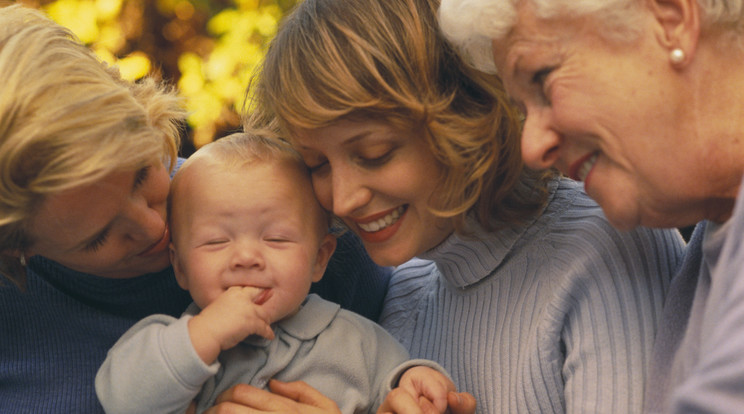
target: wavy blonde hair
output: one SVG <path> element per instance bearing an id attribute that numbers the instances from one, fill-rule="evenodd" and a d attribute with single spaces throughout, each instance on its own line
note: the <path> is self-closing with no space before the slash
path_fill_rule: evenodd
<path id="1" fill-rule="evenodd" d="M 473 211 L 480 224 L 489 229 L 530 218 L 544 205 L 546 197 L 546 176 L 528 171 L 523 166 L 520 151 L 521 116 L 509 103 L 499 77 L 475 71 L 464 63 L 440 34 L 436 20 L 437 0 L 304 0 L 285 20 L 271 43 L 259 74 L 253 79 L 249 92 L 252 98 L 245 120 L 245 128 L 273 126 L 291 141 L 293 131 L 323 127 L 343 119 L 361 121 L 371 119 L 383 120 L 402 130 L 423 132 L 432 152 L 442 167 L 436 205 L 429 205 L 435 214 L 453 219 L 457 231 L 463 231 L 466 215 Z"/>
<path id="2" fill-rule="evenodd" d="M 172 168 L 177 158 L 180 125 L 185 116 L 178 98 L 172 90 L 149 78 L 137 83 L 126 82 L 120 78 L 118 71 L 104 64 L 69 31 L 35 10 L 18 5 L 0 8 L 0 147 L 0 272 L 22 286 L 25 274 L 18 255 L 34 243 L 28 232 L 28 225 L 38 207 L 48 196 L 97 181 L 116 171 L 139 168 L 146 163 L 161 160 Z"/>

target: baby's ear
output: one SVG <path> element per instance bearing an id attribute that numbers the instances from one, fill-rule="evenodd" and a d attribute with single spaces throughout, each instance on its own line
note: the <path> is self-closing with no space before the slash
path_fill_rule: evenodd
<path id="1" fill-rule="evenodd" d="M 330 259 L 330 258 L 335 250 L 337 244 L 337 240 L 335 236 L 331 234 L 326 234 L 321 241 L 316 258 L 316 261 L 313 270 L 312 282 L 317 282 L 321 280 Z"/>
<path id="2" fill-rule="evenodd" d="M 173 268 L 175 277 L 180 287 L 185 290 L 188 290 L 188 281 L 185 275 L 183 274 L 173 242 L 169 243 L 169 251 L 170 261 Z"/>

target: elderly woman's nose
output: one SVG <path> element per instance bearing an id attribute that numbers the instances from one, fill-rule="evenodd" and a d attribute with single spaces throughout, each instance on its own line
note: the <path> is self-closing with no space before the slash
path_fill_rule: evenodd
<path id="1" fill-rule="evenodd" d="M 538 114 L 532 115 L 528 114 L 526 118 L 522 133 L 521 144 L 522 157 L 526 165 L 533 169 L 539 170 L 548 169 L 554 165 L 560 156 L 561 138 L 557 132 L 549 127 L 548 118 L 543 114 Z"/>

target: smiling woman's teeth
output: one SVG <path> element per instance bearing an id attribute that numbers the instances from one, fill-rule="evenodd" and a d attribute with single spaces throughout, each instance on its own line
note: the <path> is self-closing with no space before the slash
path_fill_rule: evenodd
<path id="1" fill-rule="evenodd" d="M 389 214 L 375 221 L 363 224 L 360 223 L 358 224 L 361 229 L 367 232 L 376 232 L 381 230 L 391 225 L 397 221 L 405 210 L 405 206 L 400 206 Z"/>
<path id="2" fill-rule="evenodd" d="M 584 162 L 578 172 L 578 177 L 577 177 L 579 181 L 584 181 L 594 165 L 597 159 L 598 155 L 596 153 Z"/>

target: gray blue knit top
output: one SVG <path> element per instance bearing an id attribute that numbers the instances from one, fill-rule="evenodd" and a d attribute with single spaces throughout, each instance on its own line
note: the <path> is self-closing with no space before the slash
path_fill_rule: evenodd
<path id="1" fill-rule="evenodd" d="M 541 215 L 526 225 L 488 232 L 469 219 L 471 236 L 452 235 L 440 245 L 395 270 L 383 308 L 382 325 L 404 344 L 414 358 L 426 358 L 439 362 L 450 372 L 459 390 L 470 392 L 477 398 L 478 413 L 635 413 L 641 411 L 645 378 L 654 337 L 669 282 L 682 257 L 685 244 L 677 230 L 638 230 L 622 233 L 611 227 L 598 206 L 571 180 L 552 182 L 550 201 Z"/>

